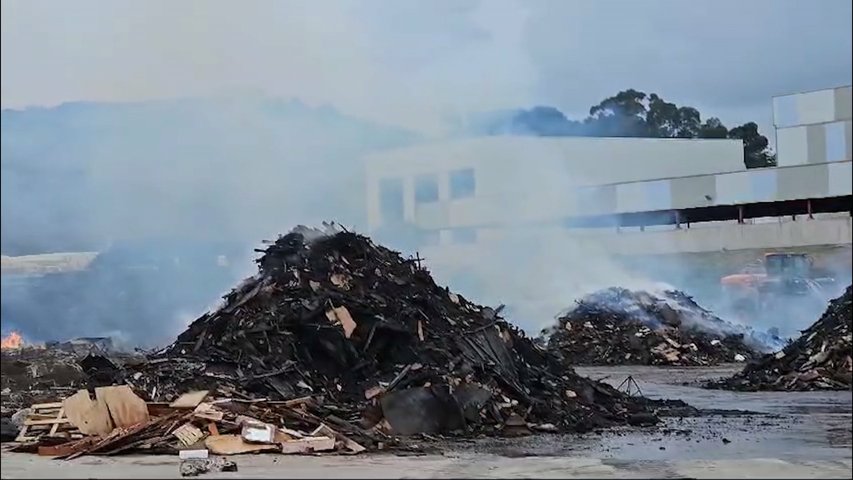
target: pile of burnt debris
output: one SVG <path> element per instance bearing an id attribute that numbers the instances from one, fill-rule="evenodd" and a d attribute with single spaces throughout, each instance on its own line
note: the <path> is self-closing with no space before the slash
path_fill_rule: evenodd
<path id="1" fill-rule="evenodd" d="M 0 362 L 0 399 L 2 399 L 2 416 L 7 417 L 20 408 L 52 398 L 62 397 L 81 385 L 85 385 L 85 377 L 78 363 L 78 359 L 73 353 L 41 347 L 26 347 L 2 350 L 2 362 Z"/>
<path id="2" fill-rule="evenodd" d="M 730 378 L 710 383 L 708 387 L 747 391 L 773 390 L 782 391 L 845 390 L 853 388 L 853 361 L 850 356 L 853 346 L 853 333 L 850 328 L 853 321 L 853 286 L 849 286 L 841 296 L 831 301 L 827 309 L 817 322 L 802 332 L 800 337 L 778 352 L 764 356 L 754 362 L 747 364 L 743 371 Z"/>
<path id="3" fill-rule="evenodd" d="M 610 387 L 576 375 L 499 316 L 499 309 L 476 305 L 438 285 L 416 259 L 407 259 L 359 234 L 343 231 L 322 231 L 300 227 L 268 246 L 258 260 L 259 272 L 226 296 L 223 307 L 198 319 L 170 346 L 127 380 L 147 400 L 168 400 L 187 388 L 215 389 L 233 396 L 282 400 L 323 393 L 327 400 L 319 411 L 372 427 L 384 421 L 390 431 L 401 434 L 499 430 L 511 418 L 520 417 L 533 428 L 562 431 L 577 431 L 627 422 L 631 415 L 649 411 L 646 401 L 625 396 Z"/>
<path id="4" fill-rule="evenodd" d="M 260 251 L 259 271 L 224 297 L 224 305 L 194 321 L 171 346 L 149 356 L 145 363 L 119 366 L 102 356 L 89 356 L 88 386 L 97 392 L 105 388 L 128 388 L 120 397 L 141 412 L 134 422 L 113 420 L 112 428 L 97 430 L 97 441 L 87 436 L 63 447 L 66 455 L 144 450 L 175 449 L 175 429 L 186 424 L 186 445 L 207 437 L 209 451 L 309 451 L 328 450 L 352 452 L 406 446 L 399 438 L 414 435 L 521 435 L 536 432 L 581 432 L 617 425 L 654 425 L 662 415 L 695 415 L 696 410 L 679 401 L 652 400 L 626 394 L 606 384 L 582 377 L 499 316 L 501 308 L 482 307 L 436 284 L 417 259 L 408 259 L 357 234 L 328 227 L 325 231 L 299 227 Z M 87 411 L 97 409 L 98 402 L 109 404 L 109 398 L 92 400 L 84 390 L 75 394 Z M 189 411 L 177 409 L 182 405 L 192 406 Z"/>
<path id="5" fill-rule="evenodd" d="M 145 359 L 138 355 L 117 350 L 109 337 L 78 338 L 63 342 L 48 342 L 44 344 L 21 344 L 14 348 L 4 348 L 0 354 L 2 358 L 2 379 L 0 379 L 0 398 L 2 402 L 2 417 L 7 417 L 16 411 L 29 405 L 63 397 L 74 392 L 78 388 L 85 388 L 91 380 L 87 372 L 96 373 L 100 368 L 105 355 L 109 355 L 111 359 L 110 364 L 116 367 Z"/>
<path id="6" fill-rule="evenodd" d="M 700 306 L 690 297 L 680 291 L 666 290 L 658 294 L 612 287 L 591 294 L 577 301 L 577 305 L 558 319 L 557 325 L 541 332 L 549 349 L 561 355 L 571 365 L 651 365 L 698 366 L 744 361 L 755 358 L 767 350 L 755 332 L 726 322 Z"/>

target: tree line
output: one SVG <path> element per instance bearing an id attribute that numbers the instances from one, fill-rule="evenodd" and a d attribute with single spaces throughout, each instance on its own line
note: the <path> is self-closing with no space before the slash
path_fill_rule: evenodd
<path id="1" fill-rule="evenodd" d="M 511 132 L 544 136 L 581 136 L 614 137 L 734 139 L 743 140 L 746 168 L 776 166 L 776 155 L 769 147 L 769 140 L 760 133 L 756 122 L 748 122 L 730 129 L 717 117 L 710 117 L 703 121 L 701 114 L 695 107 L 680 106 L 665 100 L 656 93 L 648 94 L 630 88 L 607 98 L 589 109 L 589 115 L 583 120 L 568 119 L 559 109 L 548 106 L 537 106 L 527 110 L 519 110 L 513 113 L 509 119 L 490 125 L 489 133 L 495 134 Z"/>

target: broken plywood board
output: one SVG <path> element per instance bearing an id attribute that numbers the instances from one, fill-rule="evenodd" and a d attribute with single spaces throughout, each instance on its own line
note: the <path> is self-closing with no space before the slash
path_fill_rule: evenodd
<path id="1" fill-rule="evenodd" d="M 132 426 L 141 423 L 147 422 L 149 418 L 148 408 L 145 402 L 139 397 L 135 395 L 127 385 L 119 385 L 121 386 L 100 387 L 95 389 L 97 399 L 103 399 L 107 406 L 115 426 L 123 428 Z"/>
<path id="2" fill-rule="evenodd" d="M 94 445 L 99 441 L 99 437 L 92 436 L 75 442 L 68 442 L 57 445 L 46 446 L 40 445 L 37 452 L 39 456 L 64 457 L 86 449 Z"/>
<path id="3" fill-rule="evenodd" d="M 353 319 L 346 307 L 342 306 L 341 307 L 337 307 L 330 310 L 326 311 L 326 316 L 332 323 L 339 324 L 342 326 L 346 338 L 350 338 L 353 332 L 356 328 L 357 324 Z"/>
<path id="4" fill-rule="evenodd" d="M 230 455 L 250 453 L 271 452 L 277 452 L 281 449 L 280 445 L 268 444 L 251 444 L 243 441 L 240 435 L 231 434 L 229 435 L 222 435 L 210 436 L 205 439 L 205 446 L 211 453 L 219 455 Z"/>
<path id="5" fill-rule="evenodd" d="M 281 451 L 285 454 L 308 454 L 316 452 L 329 451 L 334 450 L 336 442 L 334 438 L 325 436 L 309 437 L 291 440 L 281 443 Z"/>
<path id="6" fill-rule="evenodd" d="M 224 412 L 217 409 L 211 404 L 207 403 L 201 403 L 194 409 L 193 416 L 195 418 L 209 420 L 216 422 L 221 421 L 224 417 Z"/>
<path id="7" fill-rule="evenodd" d="M 104 400 L 100 398 L 92 400 L 87 390 L 80 390 L 62 403 L 65 414 L 71 423 L 86 435 L 105 435 L 109 433 L 113 430 L 113 422 L 111 418 L 109 410 Z"/>
<path id="8" fill-rule="evenodd" d="M 345 446 L 350 453 L 360 453 L 366 450 L 365 447 L 352 440 L 348 437 L 336 431 L 324 424 L 322 424 L 312 432 L 312 436 L 319 434 L 333 438 L 343 443 L 344 448 Z"/>
<path id="9" fill-rule="evenodd" d="M 182 445 L 187 446 L 192 445 L 202 439 L 205 435 L 201 430 L 190 423 L 186 423 L 174 430 L 171 434 L 179 440 Z"/>
<path id="10" fill-rule="evenodd" d="M 202 390 L 185 393 L 179 397 L 169 405 L 172 408 L 195 408 L 206 398 L 209 393 L 209 390 Z"/>

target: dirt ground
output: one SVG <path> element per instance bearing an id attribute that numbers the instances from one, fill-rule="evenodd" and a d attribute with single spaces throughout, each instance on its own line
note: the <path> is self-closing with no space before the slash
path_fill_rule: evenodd
<path id="1" fill-rule="evenodd" d="M 732 373 L 739 365 L 713 368 L 679 368 L 631 367 L 579 368 L 580 373 L 618 385 L 630 374 L 648 397 L 680 398 L 700 408 L 751 411 L 743 414 L 721 413 L 700 418 L 667 420 L 664 426 L 646 429 L 622 429 L 578 436 L 544 435 L 511 440 L 491 439 L 445 443 L 438 454 L 411 456 L 376 454 L 351 457 L 332 456 L 288 457 L 277 455 L 235 456 L 239 471 L 234 473 L 209 473 L 204 478 L 443 478 L 454 477 L 481 478 L 538 477 L 579 478 L 849 478 L 853 464 L 851 457 L 851 392 L 800 393 L 746 393 L 701 390 L 693 384 L 698 380 Z M 67 463 L 33 455 L 2 453 L 2 478 L 178 478 L 178 458 L 166 456 L 83 457 Z"/>

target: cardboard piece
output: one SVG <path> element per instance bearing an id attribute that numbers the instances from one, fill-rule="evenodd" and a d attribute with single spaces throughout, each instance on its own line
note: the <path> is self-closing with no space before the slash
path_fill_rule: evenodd
<path id="1" fill-rule="evenodd" d="M 64 412 L 71 424 L 78 428 L 85 435 L 105 435 L 110 433 L 114 427 L 107 404 L 103 398 L 99 398 L 92 400 L 87 390 L 79 390 L 78 392 L 64 400 L 63 405 Z"/>
<path id="2" fill-rule="evenodd" d="M 280 451 L 280 445 L 272 444 L 253 444 L 244 442 L 241 435 L 232 434 L 226 435 L 209 436 L 205 440 L 205 445 L 210 452 L 217 455 L 230 455 L 250 453 L 269 452 L 275 452 Z"/>
<path id="3" fill-rule="evenodd" d="M 123 428 L 146 422 L 150 419 L 146 403 L 139 397 L 135 395 L 127 385 L 119 385 L 121 386 L 100 387 L 95 389 L 96 398 L 105 402 L 109 410 L 109 413 L 115 426 Z"/>

